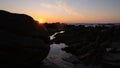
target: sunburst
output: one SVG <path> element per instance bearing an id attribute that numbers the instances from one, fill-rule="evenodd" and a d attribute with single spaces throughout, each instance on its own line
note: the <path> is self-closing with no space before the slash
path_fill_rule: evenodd
<path id="1" fill-rule="evenodd" d="M 40 18 L 38 19 L 39 23 L 44 23 L 45 22 L 43 18 Z"/>

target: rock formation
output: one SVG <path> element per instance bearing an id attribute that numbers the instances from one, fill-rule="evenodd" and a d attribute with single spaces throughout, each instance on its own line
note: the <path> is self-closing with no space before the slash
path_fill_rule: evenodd
<path id="1" fill-rule="evenodd" d="M 48 53 L 50 48 L 49 45 L 50 42 L 49 35 L 46 29 L 43 25 L 41 25 L 35 21 L 34 22 L 33 18 L 27 15 L 23 14 L 12 13 L 2 10 L 0 10 L 0 66 L 4 66 L 8 67 L 6 66 L 17 67 L 30 66 L 38 64 L 45 58 L 46 58 L 46 57 Z"/>
<path id="2" fill-rule="evenodd" d="M 120 58 L 118 58 L 120 54 L 120 35 L 119 37 L 120 33 L 120 25 L 109 25 L 111 26 L 105 25 L 99 25 L 95 27 L 90 26 L 88 27 L 82 26 L 84 25 L 81 25 L 77 26 L 69 26 L 66 28 L 64 33 L 56 35 L 56 37 L 53 41 L 57 43 L 64 43 L 68 45 L 68 47 L 62 49 L 65 50 L 67 52 L 71 53 L 76 56 L 77 56 L 81 63 L 90 64 L 102 64 L 110 67 L 111 66 L 115 67 L 116 66 L 120 67 Z M 110 49 L 110 51 L 109 52 L 106 50 Z"/>

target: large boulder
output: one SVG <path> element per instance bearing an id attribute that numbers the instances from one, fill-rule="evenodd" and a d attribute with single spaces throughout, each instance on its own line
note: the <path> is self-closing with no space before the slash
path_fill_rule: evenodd
<path id="1" fill-rule="evenodd" d="M 19 66 L 29 66 L 33 65 L 38 64 L 47 56 L 50 48 L 49 45 L 50 42 L 49 35 L 45 27 L 34 20 L 33 19 L 33 18 L 27 15 L 23 14 L 11 13 L 6 11 L 0 10 L 0 66 L 13 66 L 11 67 L 16 66 L 14 67 Z"/>

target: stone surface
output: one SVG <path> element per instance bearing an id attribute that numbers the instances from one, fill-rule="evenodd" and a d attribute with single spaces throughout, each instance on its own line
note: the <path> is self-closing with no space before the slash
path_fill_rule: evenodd
<path id="1" fill-rule="evenodd" d="M 61 49 L 64 50 L 67 52 L 77 56 L 80 61 L 85 64 L 97 64 L 95 65 L 101 64 L 105 64 L 107 66 L 114 66 L 118 65 L 120 68 L 119 62 L 120 64 L 120 61 L 118 57 L 119 57 L 120 53 L 119 48 L 120 50 L 120 45 L 119 47 L 120 41 L 120 25 L 113 25 L 115 24 L 112 25 L 108 27 L 105 25 L 101 25 L 100 27 L 100 25 L 93 27 L 92 26 L 86 27 L 82 25 L 76 26 L 68 26 L 67 30 L 66 28 L 65 31 L 65 32 L 61 34 L 59 34 L 55 36 L 56 38 L 52 40 L 56 43 L 64 43 L 68 45 L 68 47 Z M 112 48 L 112 51 L 109 52 L 105 49 L 108 48 Z"/>
<path id="2" fill-rule="evenodd" d="M 40 64 L 40 63 L 48 54 L 50 48 L 49 45 L 50 42 L 49 35 L 46 29 L 43 25 L 41 25 L 35 21 L 34 22 L 33 18 L 27 15 L 23 14 L 11 13 L 6 11 L 0 10 L 0 66 L 11 67 L 9 66 L 16 67 L 20 67 L 27 66 L 25 67 L 33 66 L 39 64 Z"/>

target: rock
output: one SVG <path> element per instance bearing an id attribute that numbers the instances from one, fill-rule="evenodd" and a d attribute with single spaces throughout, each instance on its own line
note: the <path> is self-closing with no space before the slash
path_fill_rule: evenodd
<path id="1" fill-rule="evenodd" d="M 120 43 L 119 44 L 120 40 L 120 25 L 111 25 L 108 27 L 107 23 L 106 25 L 104 24 L 105 25 L 100 25 L 93 27 L 91 27 L 87 26 L 89 27 L 82 26 L 78 25 L 80 26 L 68 26 L 67 30 L 66 28 L 65 31 L 65 32 L 61 34 L 56 35 L 55 37 L 56 37 L 53 41 L 56 43 L 64 43 L 69 46 L 67 47 L 62 49 L 62 50 L 66 50 L 65 51 L 74 55 L 78 57 L 79 60 L 85 64 L 94 64 L 99 65 L 97 64 L 102 64 L 106 63 L 107 64 L 112 65 L 112 62 L 114 66 L 119 65 L 120 61 L 120 59 L 117 57 L 120 57 L 119 54 L 120 56 L 120 51 L 112 51 L 112 54 L 111 52 L 109 56 L 108 53 L 109 49 L 108 48 L 118 50 L 120 50 L 120 45 L 119 47 Z M 111 57 L 112 55 L 112 59 Z M 115 43 L 116 42 L 118 43 Z M 107 48 L 107 51 L 106 49 Z M 117 56 L 114 56 L 115 55 Z"/>
<path id="2" fill-rule="evenodd" d="M 108 65 L 109 66 L 115 66 L 113 67 L 117 66 L 119 68 L 120 66 L 120 42 L 114 42 L 107 48 L 106 49 L 107 53 L 103 56 L 103 63 Z"/>
<path id="3" fill-rule="evenodd" d="M 39 24 L 33 20 L 33 18 L 27 15 L 23 14 L 11 13 L 6 11 L 0 10 L 0 66 L 11 67 L 9 66 L 14 67 L 25 67 L 34 65 L 39 64 L 40 64 L 40 63 L 48 54 L 50 48 L 49 45 L 50 42 L 49 35 L 45 27 L 44 26 Z"/>

